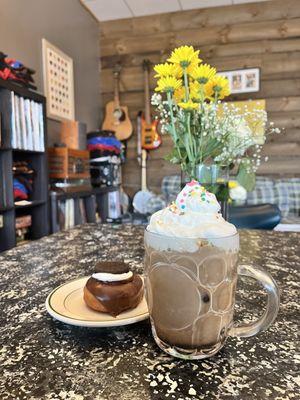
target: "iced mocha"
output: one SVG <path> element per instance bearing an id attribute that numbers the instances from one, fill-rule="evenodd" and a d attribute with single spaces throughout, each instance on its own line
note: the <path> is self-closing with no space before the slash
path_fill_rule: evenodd
<path id="1" fill-rule="evenodd" d="M 239 242 L 236 228 L 231 224 L 225 221 L 219 213 L 220 207 L 214 194 L 207 192 L 197 181 L 191 181 L 178 195 L 176 201 L 168 207 L 154 214 L 151 219 L 145 235 L 145 266 L 147 298 L 154 336 L 161 346 L 181 349 L 180 351 L 218 350 L 222 346 L 232 321 L 237 274 L 236 272 Z"/>

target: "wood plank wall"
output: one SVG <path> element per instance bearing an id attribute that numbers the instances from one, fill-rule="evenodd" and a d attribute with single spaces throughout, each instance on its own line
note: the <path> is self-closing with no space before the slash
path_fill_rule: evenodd
<path id="1" fill-rule="evenodd" d="M 251 98 L 266 98 L 269 117 L 277 126 L 285 128 L 285 133 L 274 137 L 265 145 L 264 154 L 269 156 L 269 161 L 261 166 L 259 173 L 266 175 L 278 175 L 291 176 L 300 175 L 300 0 L 272 0 L 261 3 L 253 3 L 231 6 L 187 11 L 106 22 L 100 24 L 100 51 L 101 57 L 100 80 L 103 105 L 112 98 L 113 85 L 112 68 L 117 61 L 123 65 L 121 80 L 121 102 L 129 107 L 131 119 L 135 119 L 138 111 L 143 107 L 143 73 L 141 65 L 143 59 L 148 58 L 154 63 L 164 61 L 170 50 L 179 45 L 190 44 L 201 50 L 201 59 L 215 66 L 221 71 L 249 67 L 261 67 L 261 92 L 251 94 Z M 148 165 L 148 185 L 150 189 L 159 192 L 163 175 L 178 173 L 178 168 L 164 160 L 172 145 L 170 139 L 164 135 L 164 141 L 161 148 L 149 154 Z M 132 195 L 140 188 L 140 171 L 136 159 L 136 135 L 128 141 L 128 159 L 123 170 L 125 190 Z M 233 100 L 249 99 L 249 94 L 231 96 Z M 151 88 L 155 88 L 155 81 L 152 73 Z"/>

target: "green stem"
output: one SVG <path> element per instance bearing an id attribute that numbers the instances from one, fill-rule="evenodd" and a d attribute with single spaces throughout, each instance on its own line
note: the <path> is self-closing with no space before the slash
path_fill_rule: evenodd
<path id="1" fill-rule="evenodd" d="M 175 125 L 173 109 L 173 105 L 171 92 L 167 92 L 167 98 L 170 111 L 171 120 L 171 124 L 173 132 L 173 138 L 179 154 L 180 158 L 182 158 L 182 156 L 180 150 L 180 146 L 177 145 L 178 139 L 178 138 Z"/>
<path id="2" fill-rule="evenodd" d="M 185 101 L 187 102 L 189 99 L 189 89 L 188 82 L 187 69 L 185 66 L 183 69 L 184 82 L 185 90 Z"/>
<path id="3" fill-rule="evenodd" d="M 217 103 L 218 99 L 218 94 L 219 93 L 215 92 L 215 97 L 214 95 L 215 99 L 215 103 Z"/>
<path id="4" fill-rule="evenodd" d="M 187 129 L 188 133 L 189 149 L 189 158 L 193 169 L 194 171 L 195 163 L 195 158 L 196 154 L 195 153 L 195 149 L 193 137 L 191 132 L 191 128 L 190 123 L 191 115 L 189 111 L 187 114 Z M 193 176 L 192 176 L 193 178 L 195 177 Z M 193 173 L 194 175 L 194 172 Z"/>
<path id="5" fill-rule="evenodd" d="M 204 84 L 201 84 L 200 90 L 200 94 L 201 106 L 203 106 L 204 98 Z"/>
<path id="6" fill-rule="evenodd" d="M 204 105 L 203 107 L 204 97 L 204 86 L 205 85 L 201 84 L 200 94 L 201 98 L 201 115 L 203 115 L 204 111 Z M 201 130 L 200 135 L 200 163 L 204 162 L 203 161 L 202 157 L 203 155 L 203 133 Z"/>

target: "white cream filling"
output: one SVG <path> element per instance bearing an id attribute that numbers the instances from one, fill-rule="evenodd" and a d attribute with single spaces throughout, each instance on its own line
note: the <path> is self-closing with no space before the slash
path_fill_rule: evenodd
<path id="1" fill-rule="evenodd" d="M 96 273 L 92 274 L 92 278 L 93 278 L 99 281 L 106 282 L 113 282 L 126 280 L 132 277 L 133 275 L 132 271 L 127 272 L 129 273 L 116 274 L 108 273 Z"/>

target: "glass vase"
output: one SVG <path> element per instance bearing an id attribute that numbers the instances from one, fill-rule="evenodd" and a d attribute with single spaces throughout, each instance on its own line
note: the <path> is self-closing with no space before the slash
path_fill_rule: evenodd
<path id="1" fill-rule="evenodd" d="M 184 187 L 186 183 L 194 179 L 195 179 L 210 192 L 214 193 L 221 206 L 221 212 L 224 219 L 228 221 L 228 210 L 229 188 L 228 184 L 229 180 L 229 168 L 215 164 L 198 164 L 192 169 L 188 172 L 181 172 L 181 186 Z"/>

